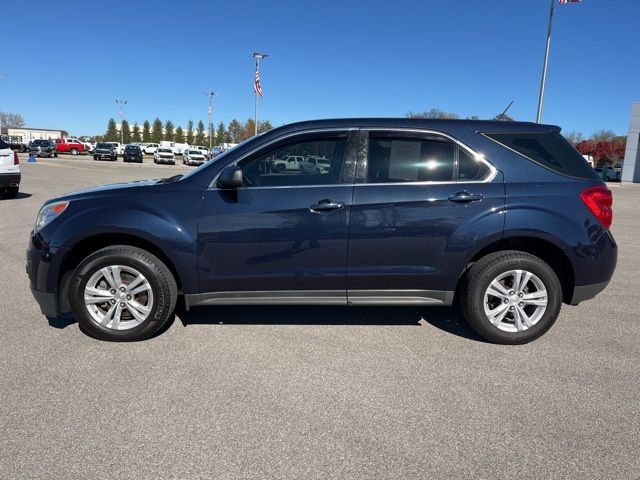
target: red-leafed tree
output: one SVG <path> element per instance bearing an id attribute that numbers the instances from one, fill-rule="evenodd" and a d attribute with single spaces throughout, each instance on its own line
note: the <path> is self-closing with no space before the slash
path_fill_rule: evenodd
<path id="1" fill-rule="evenodd" d="M 576 149 L 583 155 L 594 155 L 595 148 L 595 144 L 596 143 L 591 140 L 582 140 L 575 145 Z"/>

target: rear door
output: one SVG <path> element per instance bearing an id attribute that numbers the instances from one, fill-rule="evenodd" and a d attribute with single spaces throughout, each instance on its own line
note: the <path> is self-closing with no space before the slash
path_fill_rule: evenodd
<path id="1" fill-rule="evenodd" d="M 450 137 L 436 132 L 418 132 L 402 130 L 376 130 L 362 133 L 351 214 L 349 240 L 348 301 L 355 304 L 386 303 L 450 304 L 459 275 L 477 245 L 501 237 L 504 224 L 505 191 L 502 175 L 482 158 Z"/>

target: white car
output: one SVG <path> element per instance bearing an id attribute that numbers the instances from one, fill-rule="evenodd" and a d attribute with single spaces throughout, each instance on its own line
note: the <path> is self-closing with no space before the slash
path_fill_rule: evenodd
<path id="1" fill-rule="evenodd" d="M 154 154 L 154 163 L 158 164 L 161 163 L 165 163 L 175 165 L 175 156 L 172 147 L 165 147 L 159 146 L 156 150 Z"/>
<path id="2" fill-rule="evenodd" d="M 301 164 L 304 160 L 304 156 L 298 156 L 290 155 L 284 158 L 277 158 L 271 162 L 272 171 L 278 172 L 291 171 L 301 171 Z"/>
<path id="3" fill-rule="evenodd" d="M 322 157 L 309 156 L 300 163 L 300 170 L 305 173 L 316 174 L 324 174 L 329 173 L 330 167 L 330 160 Z"/>
<path id="4" fill-rule="evenodd" d="M 192 148 L 183 151 L 183 164 L 190 165 L 199 165 L 203 164 L 206 160 L 205 155 L 199 150 Z"/>
<path id="5" fill-rule="evenodd" d="M 143 143 L 142 145 L 141 143 L 141 148 L 144 154 L 155 154 L 159 146 L 155 143 Z"/>
<path id="6" fill-rule="evenodd" d="M 115 146 L 115 148 L 116 154 L 122 156 L 123 154 L 124 149 L 123 145 L 118 142 L 104 142 L 109 145 Z"/>
<path id="7" fill-rule="evenodd" d="M 5 198 L 15 198 L 19 191 L 19 186 L 21 178 L 18 155 L 0 138 L 0 197 Z"/>
<path id="8" fill-rule="evenodd" d="M 193 146 L 188 148 L 193 149 L 195 149 L 201 151 L 207 160 L 208 159 L 210 158 L 210 151 L 207 147 L 199 146 Z"/>

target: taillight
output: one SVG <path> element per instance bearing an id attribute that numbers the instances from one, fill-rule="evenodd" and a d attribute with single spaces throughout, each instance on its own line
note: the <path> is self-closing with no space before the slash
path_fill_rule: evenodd
<path id="1" fill-rule="evenodd" d="M 586 189 L 580 193 L 580 197 L 585 204 L 596 217 L 601 224 L 607 229 L 609 229 L 612 223 L 613 212 L 612 211 L 612 193 L 606 186 L 595 186 Z"/>
<path id="2" fill-rule="evenodd" d="M 14 151 L 14 165 L 19 165 L 19 158 L 17 152 Z"/>

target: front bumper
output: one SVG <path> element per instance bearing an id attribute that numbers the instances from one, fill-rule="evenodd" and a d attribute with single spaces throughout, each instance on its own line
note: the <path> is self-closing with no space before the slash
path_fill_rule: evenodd
<path id="1" fill-rule="evenodd" d="M 26 272 L 29 278 L 31 291 L 33 295 L 40 307 L 42 313 L 47 316 L 55 317 L 64 312 L 61 311 L 58 290 L 59 287 L 58 282 L 59 273 L 62 261 L 68 249 L 51 247 L 43 244 L 37 233 L 31 237 L 26 254 Z"/>
<path id="2" fill-rule="evenodd" d="M 14 187 L 18 187 L 20 183 L 21 179 L 21 172 L 16 172 L 14 173 L 10 173 L 0 174 L 0 188 Z"/>

